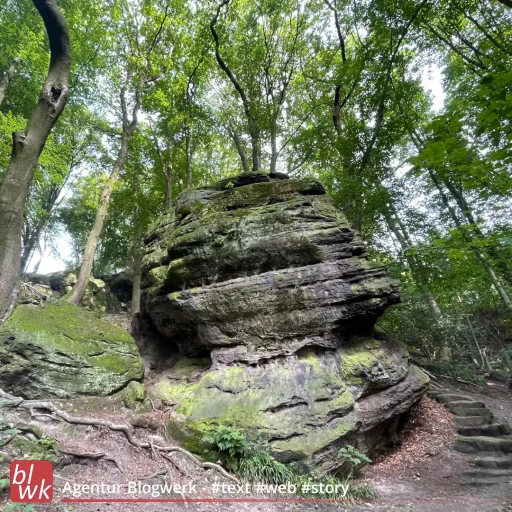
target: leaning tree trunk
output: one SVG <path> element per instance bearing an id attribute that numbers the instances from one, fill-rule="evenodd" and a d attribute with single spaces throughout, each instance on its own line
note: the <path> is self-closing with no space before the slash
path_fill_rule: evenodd
<path id="1" fill-rule="evenodd" d="M 41 91 L 38 102 L 24 131 L 14 133 L 11 159 L 4 179 L 0 188 L 0 321 L 6 319 L 14 307 L 19 281 L 21 258 L 21 235 L 23 227 L 23 216 L 38 159 L 45 145 L 47 138 L 65 106 L 69 96 L 69 79 L 71 60 L 71 51 L 68 27 L 54 0 L 32 0 L 44 22 L 49 39 L 51 55 L 49 71 Z"/>
<path id="2" fill-rule="evenodd" d="M 87 242 L 84 250 L 82 262 L 79 275 L 76 283 L 68 300 L 72 303 L 78 305 L 81 301 L 85 293 L 93 267 L 95 253 L 103 228 L 104 222 L 108 212 L 108 208 L 112 192 L 124 163 L 128 150 L 130 136 L 124 131 L 122 138 L 118 156 L 108 180 L 105 185 L 101 195 L 93 225 L 89 233 Z"/>
<path id="3" fill-rule="evenodd" d="M 138 117 L 142 104 L 142 100 L 144 89 L 146 82 L 143 76 L 141 78 L 136 93 L 136 100 L 132 112 L 132 119 L 129 123 L 126 99 L 126 90 L 128 83 L 129 77 L 127 77 L 127 83 L 121 90 L 120 96 L 122 109 L 123 123 L 123 128 L 119 152 L 108 180 L 103 189 L 93 225 L 89 233 L 88 239 L 84 251 L 79 276 L 68 300 L 72 303 L 78 305 L 81 301 L 85 293 L 93 267 L 96 249 L 102 232 L 105 219 L 107 215 L 111 195 L 125 161 L 127 155 L 130 140 L 138 124 Z"/>
<path id="4" fill-rule="evenodd" d="M 17 58 L 13 60 L 4 76 L 0 82 L 0 106 L 2 105 L 8 88 L 15 74 L 20 61 Z"/>
<path id="5" fill-rule="evenodd" d="M 474 241 L 469 233 L 465 230 L 463 225 L 452 206 L 451 206 L 448 198 L 442 186 L 435 173 L 432 169 L 428 169 L 429 174 L 433 182 L 439 193 L 442 202 L 448 211 L 457 228 L 470 246 L 476 257 L 486 272 L 495 289 L 502 300 L 507 309 L 512 310 L 512 301 L 507 291 L 500 281 L 500 279 L 494 270 L 491 264 L 487 259 L 485 255 L 478 247 L 474 245 Z"/>

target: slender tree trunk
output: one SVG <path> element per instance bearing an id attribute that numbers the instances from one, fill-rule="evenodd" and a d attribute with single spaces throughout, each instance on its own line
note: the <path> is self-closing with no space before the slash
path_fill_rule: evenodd
<path id="1" fill-rule="evenodd" d="M 512 9 L 512 1 L 510 0 L 497 0 L 501 3 L 507 7 Z"/>
<path id="2" fill-rule="evenodd" d="M 187 188 L 192 188 L 193 184 L 192 173 L 192 161 L 191 138 L 191 133 L 189 128 L 187 126 L 186 131 L 186 160 L 187 182 Z"/>
<path id="3" fill-rule="evenodd" d="M 24 245 L 21 260 L 21 271 L 26 272 L 28 264 L 31 258 L 35 248 L 39 241 L 40 236 L 46 226 L 46 225 L 49 218 L 46 214 L 42 219 L 40 219 L 32 233 Z"/>
<path id="4" fill-rule="evenodd" d="M 21 258 L 21 237 L 25 207 L 37 163 L 48 136 L 66 104 L 69 96 L 69 79 L 71 60 L 71 52 L 68 27 L 54 0 L 32 0 L 44 22 L 49 39 L 51 55 L 49 71 L 41 91 L 38 102 L 24 131 L 13 134 L 13 146 L 10 162 L 4 179 L 0 187 L 0 321 L 4 320 L 10 315 L 15 303 L 19 281 Z"/>
<path id="5" fill-rule="evenodd" d="M 430 176 L 440 195 L 442 202 L 447 209 L 455 224 L 471 247 L 475 255 L 488 275 L 493 285 L 504 304 L 506 308 L 512 310 L 512 302 L 506 290 L 486 257 L 480 249 L 472 244 L 473 241 L 470 234 L 465 230 L 463 225 L 456 212 L 450 204 L 447 196 L 442 186 L 433 170 L 429 169 L 428 171 Z"/>
<path id="6" fill-rule="evenodd" d="M 2 105 L 8 88 L 11 82 L 15 75 L 18 66 L 20 61 L 17 58 L 12 61 L 7 71 L 0 82 L 0 106 Z"/>
<path id="7" fill-rule="evenodd" d="M 133 285 L 131 306 L 131 310 L 132 316 L 140 312 L 141 281 L 141 239 L 137 235 L 134 245 L 132 253 L 133 253 Z"/>
<path id="8" fill-rule="evenodd" d="M 210 23 L 210 30 L 214 40 L 215 46 L 215 54 L 217 62 L 231 82 L 238 94 L 242 102 L 251 141 L 252 153 L 252 172 L 259 172 L 261 167 L 261 150 L 260 145 L 261 133 L 256 119 L 253 114 L 250 101 L 244 89 L 238 81 L 232 71 L 222 57 L 220 51 L 220 42 L 218 34 L 215 27 L 219 19 L 222 8 L 229 5 L 230 0 L 222 0 L 218 6 L 215 14 Z"/>
<path id="9" fill-rule="evenodd" d="M 436 299 L 430 290 L 427 282 L 422 271 L 424 267 L 418 257 L 410 253 L 413 244 L 406 227 L 401 221 L 396 212 L 392 213 L 385 211 L 384 216 L 389 229 L 394 234 L 400 245 L 403 254 L 407 261 L 412 274 L 422 293 L 425 297 L 430 307 L 437 322 L 441 321 L 442 315 L 442 311 Z M 447 340 L 443 339 L 441 347 L 440 358 L 441 361 L 450 361 L 452 357 L 452 353 L 451 348 Z"/>
<path id="10" fill-rule="evenodd" d="M 136 92 L 136 97 L 135 104 L 132 111 L 132 119 L 129 123 L 126 101 L 126 90 L 129 80 L 128 75 L 126 85 L 122 87 L 120 96 L 122 109 L 123 121 L 123 130 L 118 155 L 108 180 L 105 185 L 101 195 L 93 225 L 89 234 L 85 249 L 83 255 L 79 276 L 68 300 L 72 303 L 78 305 L 81 301 L 85 293 L 94 263 L 94 256 L 102 232 L 105 219 L 107 215 L 111 195 L 125 161 L 128 151 L 130 140 L 138 124 L 138 117 L 142 104 L 142 99 L 146 82 L 144 77 L 141 77 Z"/>
<path id="11" fill-rule="evenodd" d="M 234 143 L 241 160 L 242 164 L 243 173 L 249 173 L 249 165 L 245 151 L 242 142 L 238 133 L 234 127 L 229 123 L 228 128 L 228 133 L 233 140 Z"/>
<path id="12" fill-rule="evenodd" d="M 42 248 L 40 244 L 39 243 L 39 247 L 40 255 L 38 260 L 34 267 L 33 272 L 36 273 L 38 272 L 40 266 L 47 248 L 46 242 Z"/>
<path id="13" fill-rule="evenodd" d="M 463 194 L 450 180 L 443 180 L 443 182 L 450 194 L 457 204 L 462 215 L 466 219 L 467 224 L 471 226 L 472 230 L 471 234 L 482 240 L 486 240 L 486 236 L 481 229 L 473 214 L 473 211 Z M 489 246 L 485 248 L 485 252 L 493 259 L 501 271 L 505 280 L 510 283 L 511 279 L 511 272 L 508 264 L 498 253 L 495 247 Z"/>
<path id="14" fill-rule="evenodd" d="M 275 174 L 277 167 L 278 152 L 277 147 L 277 139 L 275 125 L 271 130 L 271 151 L 270 172 Z"/>
<path id="15" fill-rule="evenodd" d="M 130 136 L 125 132 L 122 136 L 121 144 L 117 158 L 108 180 L 105 185 L 100 198 L 94 222 L 89 234 L 87 242 L 84 251 L 79 275 L 76 283 L 69 298 L 70 302 L 77 305 L 81 302 L 86 290 L 94 263 L 94 256 L 103 228 L 104 222 L 108 212 L 108 208 L 112 192 L 124 163 L 128 150 Z"/>
<path id="16" fill-rule="evenodd" d="M 166 211 L 171 209 L 173 204 L 173 195 L 174 175 L 173 171 L 172 150 L 172 144 L 170 138 L 168 138 L 167 147 L 168 160 L 165 169 L 166 188 L 165 207 Z"/>

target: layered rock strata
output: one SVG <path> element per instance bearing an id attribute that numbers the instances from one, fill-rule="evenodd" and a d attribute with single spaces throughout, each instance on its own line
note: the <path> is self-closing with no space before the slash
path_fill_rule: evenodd
<path id="1" fill-rule="evenodd" d="M 311 179 L 288 179 L 282 175 L 252 174 L 226 179 L 207 187 L 187 191 L 177 198 L 175 210 L 159 218 L 146 235 L 146 252 L 143 262 L 143 318 L 181 355 L 175 365 L 153 390 L 158 397 L 177 408 L 178 418 L 170 427 L 194 449 L 203 432 L 218 424 L 229 424 L 245 430 L 249 436 L 266 439 L 273 454 L 281 460 L 309 468 L 334 469 L 340 464 L 336 457 L 337 450 L 349 442 L 368 452 L 395 434 L 398 419 L 422 396 L 428 386 L 428 377 L 410 364 L 407 352 L 399 343 L 375 334 L 373 325 L 386 308 L 399 301 L 398 283 L 389 278 L 386 267 L 368 262 L 364 245 L 318 181 Z"/>

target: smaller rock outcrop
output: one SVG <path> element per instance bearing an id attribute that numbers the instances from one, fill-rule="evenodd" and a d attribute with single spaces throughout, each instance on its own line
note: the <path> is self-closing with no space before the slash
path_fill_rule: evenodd
<path id="1" fill-rule="evenodd" d="M 61 298 L 70 293 L 77 281 L 78 271 L 60 271 L 48 275 L 29 273 L 24 276 L 20 303 L 28 303 L 32 301 L 26 299 L 35 299 L 31 302 L 46 300 L 52 297 Z M 123 311 L 123 306 L 122 302 L 111 289 L 110 282 L 106 283 L 103 279 L 97 279 L 90 275 L 86 291 L 79 306 L 101 315 L 107 313 L 119 313 Z M 123 274 L 117 274 L 114 278 Z"/>
<path id="2" fill-rule="evenodd" d="M 17 307 L 8 321 L 0 327 L 0 387 L 15 395 L 30 399 L 36 399 L 52 397 L 67 398 L 83 395 L 93 395 L 106 396 L 126 386 L 130 381 L 143 379 L 143 364 L 134 341 L 126 331 L 101 320 L 91 313 L 62 299 L 56 302 L 46 302 L 42 306 L 22 305 Z"/>

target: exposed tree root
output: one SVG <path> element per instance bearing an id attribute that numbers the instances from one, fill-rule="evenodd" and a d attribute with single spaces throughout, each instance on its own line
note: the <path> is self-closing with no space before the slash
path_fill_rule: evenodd
<path id="1" fill-rule="evenodd" d="M 108 456 L 102 452 L 94 453 L 82 452 L 78 452 L 60 447 L 59 447 L 58 451 L 63 454 L 79 459 L 91 459 L 97 461 L 101 459 L 108 461 L 113 462 L 122 474 L 126 474 L 125 470 L 117 460 L 113 457 Z"/>
<path id="2" fill-rule="evenodd" d="M 117 432 L 122 432 L 129 443 L 137 448 L 146 449 L 156 453 L 158 451 L 170 453 L 173 452 L 178 452 L 186 456 L 198 466 L 204 469 L 213 469 L 229 480 L 239 483 L 238 479 L 229 473 L 219 465 L 214 463 L 200 461 L 197 457 L 190 452 L 178 446 L 161 446 L 148 442 L 139 442 L 134 436 L 129 426 L 115 423 L 101 419 L 77 417 L 59 409 L 55 405 L 50 402 L 29 401 L 19 397 L 12 396 L 0 389 L 0 397 L 4 400 L 1 405 L 7 407 L 27 410 L 32 414 L 41 414 L 34 411 L 41 411 L 54 420 L 60 418 L 70 424 L 97 426 L 102 426 Z"/>

